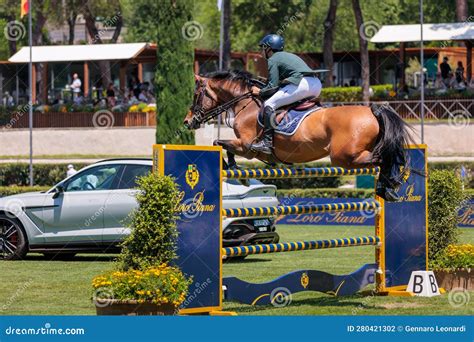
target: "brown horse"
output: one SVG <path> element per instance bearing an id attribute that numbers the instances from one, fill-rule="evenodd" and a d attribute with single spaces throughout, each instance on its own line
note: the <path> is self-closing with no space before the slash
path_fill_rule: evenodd
<path id="1" fill-rule="evenodd" d="M 377 193 L 387 200 L 394 200 L 398 198 L 394 190 L 401 184 L 401 171 L 408 163 L 403 146 L 411 141 L 407 124 L 392 110 L 383 106 L 375 110 L 365 106 L 345 106 L 320 109 L 305 118 L 293 136 L 274 134 L 274 158 L 251 151 L 249 147 L 254 140 L 260 136 L 262 130 L 257 121 L 257 115 L 262 105 L 262 100 L 251 95 L 251 86 L 262 86 L 262 83 L 254 79 L 251 74 L 241 71 L 215 72 L 207 77 L 196 76 L 196 87 L 193 104 L 183 123 L 190 129 L 199 128 L 202 124 L 224 113 L 233 112 L 233 120 L 229 120 L 237 138 L 232 140 L 218 140 L 213 143 L 222 146 L 227 152 L 230 167 L 236 167 L 234 154 L 250 159 L 254 158 L 271 163 L 277 160 L 288 164 L 310 162 L 329 156 L 332 165 L 347 168 L 355 168 L 381 166 L 381 176 Z"/>

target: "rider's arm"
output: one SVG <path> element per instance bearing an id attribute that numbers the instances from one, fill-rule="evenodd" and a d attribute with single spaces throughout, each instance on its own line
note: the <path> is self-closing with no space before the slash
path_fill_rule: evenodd
<path id="1" fill-rule="evenodd" d="M 274 94 L 273 93 L 278 89 L 279 85 L 279 71 L 278 64 L 271 59 L 268 60 L 269 72 L 268 82 L 266 86 L 260 90 L 260 96 L 264 98 Z"/>

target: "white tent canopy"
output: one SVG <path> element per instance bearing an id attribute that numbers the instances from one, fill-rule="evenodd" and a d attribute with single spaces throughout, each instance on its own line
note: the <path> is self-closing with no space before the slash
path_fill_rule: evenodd
<path id="1" fill-rule="evenodd" d="M 104 44 L 82 45 L 37 46 L 32 47 L 32 63 L 47 62 L 64 62 L 110 60 L 128 60 L 135 57 L 147 47 L 148 43 L 130 43 L 126 44 Z M 29 47 L 22 47 L 22 48 L 8 60 L 13 63 L 29 63 Z"/>
<path id="2" fill-rule="evenodd" d="M 423 41 L 442 41 L 465 40 L 474 40 L 474 22 L 462 22 L 458 23 L 423 24 Z M 420 24 L 413 24 L 411 25 L 385 25 L 374 35 L 370 41 L 374 43 L 410 42 L 420 41 L 421 37 L 420 33 L 421 29 Z"/>

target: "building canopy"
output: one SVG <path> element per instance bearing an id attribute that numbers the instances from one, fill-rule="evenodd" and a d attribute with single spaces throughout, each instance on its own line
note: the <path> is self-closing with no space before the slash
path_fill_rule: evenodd
<path id="1" fill-rule="evenodd" d="M 133 59 L 149 46 L 147 43 L 128 43 L 126 44 L 106 44 L 72 45 L 44 46 L 36 46 L 32 47 L 32 63 L 61 62 L 76 62 L 106 60 L 126 60 Z M 29 63 L 29 47 L 23 47 L 9 59 L 9 62 L 16 63 Z"/>
<path id="2" fill-rule="evenodd" d="M 474 22 L 462 22 L 458 23 L 423 24 L 423 41 L 448 41 L 459 40 L 463 41 L 468 40 L 474 40 Z M 410 25 L 385 25 L 374 35 L 370 41 L 374 43 L 410 42 L 421 41 L 421 24 L 412 24 Z"/>

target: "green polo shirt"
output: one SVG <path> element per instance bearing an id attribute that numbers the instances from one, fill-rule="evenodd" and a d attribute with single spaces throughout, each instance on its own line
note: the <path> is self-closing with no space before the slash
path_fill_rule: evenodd
<path id="1" fill-rule="evenodd" d="M 303 77 L 308 76 L 313 76 L 317 74 L 317 71 L 312 70 L 300 57 L 294 54 L 282 51 L 274 53 L 268 60 L 269 77 L 267 85 L 261 89 L 260 94 L 263 97 L 267 97 L 273 94 L 277 89 L 286 84 L 293 84 L 298 85 Z"/>

